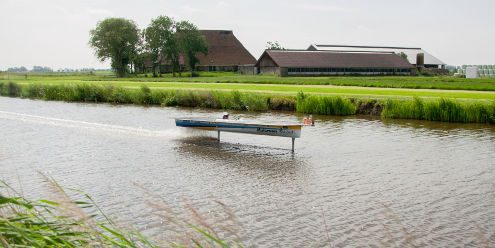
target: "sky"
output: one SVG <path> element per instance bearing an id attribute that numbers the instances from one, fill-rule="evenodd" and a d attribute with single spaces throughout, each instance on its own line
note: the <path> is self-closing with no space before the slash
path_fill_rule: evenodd
<path id="1" fill-rule="evenodd" d="M 264 50 L 267 41 L 279 41 L 284 48 L 297 49 L 305 49 L 311 44 L 402 46 L 420 47 L 450 65 L 474 64 L 495 64 L 495 0 L 472 0 L 468 1 L 448 0 L 417 0 L 413 1 L 393 0 L 315 0 L 311 1 L 291 0 L 161 0 L 42 0 L 0 0 L 0 71 L 12 67 L 25 66 L 29 68 L 35 65 L 48 66 L 54 69 L 65 68 L 109 68 L 109 63 L 98 61 L 88 43 L 90 30 L 94 28 L 100 20 L 110 17 L 121 17 L 134 20 L 139 28 L 144 28 L 150 23 L 151 19 L 161 15 L 171 16 L 177 20 L 188 20 L 197 25 L 199 29 L 218 29 L 233 30 L 235 35 L 257 59 Z"/>

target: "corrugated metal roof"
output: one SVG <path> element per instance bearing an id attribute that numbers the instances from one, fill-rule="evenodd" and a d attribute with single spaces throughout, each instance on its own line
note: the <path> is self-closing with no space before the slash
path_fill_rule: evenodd
<path id="1" fill-rule="evenodd" d="M 445 65 L 445 63 L 432 55 L 421 48 L 409 47 L 400 47 L 378 46 L 362 46 L 340 45 L 324 45 L 312 44 L 307 50 L 329 51 L 350 52 L 367 52 L 371 53 L 378 52 L 389 52 L 400 53 L 402 52 L 406 54 L 410 63 L 412 64 L 416 64 L 417 53 L 424 53 L 425 64 L 430 65 Z"/>
<path id="2" fill-rule="evenodd" d="M 318 51 L 296 50 L 267 50 L 261 57 L 258 63 L 266 56 L 268 56 L 280 67 L 289 67 L 293 68 L 297 67 L 302 68 L 394 68 L 403 69 L 414 68 L 409 62 L 395 54 L 387 53 L 352 53 L 340 52 Z"/>

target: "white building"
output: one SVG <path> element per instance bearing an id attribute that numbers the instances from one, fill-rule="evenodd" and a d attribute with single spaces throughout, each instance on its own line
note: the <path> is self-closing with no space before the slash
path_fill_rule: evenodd
<path id="1" fill-rule="evenodd" d="M 471 78 L 469 79 L 475 78 L 479 78 L 478 67 L 466 67 L 466 78 Z"/>

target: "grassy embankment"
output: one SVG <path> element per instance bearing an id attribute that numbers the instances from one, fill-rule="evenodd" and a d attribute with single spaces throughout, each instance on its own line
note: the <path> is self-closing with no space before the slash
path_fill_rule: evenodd
<path id="1" fill-rule="evenodd" d="M 425 89 L 466 90 L 489 91 L 495 91 L 495 78 L 487 78 L 473 79 L 457 78 L 445 76 L 441 77 L 412 77 L 402 76 L 368 77 L 343 76 L 323 77 L 280 77 L 269 75 L 241 75 L 233 73 L 223 72 L 202 72 L 200 77 L 188 77 L 188 73 L 184 73 L 182 77 L 173 77 L 169 74 L 165 74 L 161 77 L 153 78 L 142 74 L 125 78 L 117 78 L 110 73 L 99 72 L 95 74 L 71 73 L 35 74 L 10 74 L 6 73 L 0 74 L 0 80 L 11 80 L 20 83 L 24 80 L 28 82 L 57 83 L 77 83 L 95 81 L 128 83 L 145 83 L 149 85 L 152 83 L 167 82 L 184 82 L 207 83 L 261 84 L 307 85 L 323 85 L 346 86 L 390 88 Z"/>
<path id="2" fill-rule="evenodd" d="M 470 82 L 465 79 L 447 78 L 386 77 L 368 78 L 364 77 L 344 78 L 284 78 L 264 76 L 226 76 L 222 74 L 216 77 L 210 73 L 206 77 L 196 78 L 149 78 L 139 77 L 119 79 L 110 76 L 76 75 L 66 76 L 52 75 L 48 76 L 36 75 L 11 75 L 12 77 L 0 79 L 0 94 L 13 96 L 51 100 L 90 102 L 127 103 L 153 105 L 197 107 L 259 111 L 278 110 L 297 111 L 303 113 L 334 115 L 342 115 L 365 114 L 380 115 L 385 118 L 403 118 L 455 122 L 495 123 L 495 91 L 476 91 L 468 89 L 484 87 L 484 89 L 495 88 L 495 82 L 486 79 Z M 427 87 L 436 80 L 457 80 L 463 91 L 455 90 L 397 89 L 387 88 L 314 85 L 298 85 L 289 83 L 298 80 L 307 83 L 312 80 L 341 80 L 348 82 L 360 80 L 362 86 L 382 80 L 386 81 L 403 80 L 415 87 Z M 226 77 L 233 77 L 246 83 L 226 83 L 166 82 L 166 80 L 197 80 L 201 81 L 222 80 Z M 247 82 L 254 78 L 258 80 L 270 80 L 273 82 L 257 84 Z M 401 88 L 401 82 L 393 85 Z"/>

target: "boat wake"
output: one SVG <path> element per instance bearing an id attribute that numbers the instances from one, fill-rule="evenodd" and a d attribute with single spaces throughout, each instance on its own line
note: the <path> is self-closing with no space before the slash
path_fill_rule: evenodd
<path id="1" fill-rule="evenodd" d="M 184 135 L 180 132 L 175 130 L 170 130 L 160 131 L 152 130 L 141 128 L 117 125 L 90 122 L 73 120 L 49 117 L 18 113 L 12 112 L 0 111 L 0 119 L 5 119 L 39 124 L 53 126 L 69 128 L 84 129 L 99 131 L 105 131 L 119 133 L 129 134 L 141 136 L 156 137 L 179 137 Z"/>

